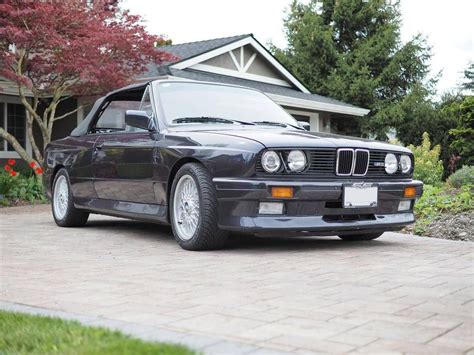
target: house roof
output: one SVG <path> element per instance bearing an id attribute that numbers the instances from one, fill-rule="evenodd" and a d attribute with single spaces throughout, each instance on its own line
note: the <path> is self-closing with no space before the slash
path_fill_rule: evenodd
<path id="1" fill-rule="evenodd" d="M 141 75 L 142 79 L 152 79 L 160 76 L 167 75 L 193 80 L 223 83 L 251 87 L 262 91 L 270 95 L 274 100 L 283 105 L 333 112 L 362 116 L 367 114 L 369 110 L 327 97 L 310 93 L 298 79 L 293 75 L 261 44 L 250 34 L 241 35 L 165 46 L 158 48 L 177 57 L 174 61 L 164 63 L 160 66 L 149 65 L 147 73 Z M 291 86 L 283 86 L 267 82 L 214 72 L 205 71 L 194 68 L 195 64 L 214 55 L 217 55 L 225 50 L 229 50 L 248 43 L 252 44 L 256 50 L 266 57 L 270 64 L 277 68 L 289 81 Z"/>

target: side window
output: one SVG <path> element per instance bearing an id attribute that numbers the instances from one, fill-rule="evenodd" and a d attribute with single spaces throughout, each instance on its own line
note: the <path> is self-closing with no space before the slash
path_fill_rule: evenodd
<path id="1" fill-rule="evenodd" d="M 153 112 L 150 94 L 149 88 L 148 86 L 142 98 L 140 105 L 140 109 L 141 111 L 145 111 L 149 116 L 151 116 Z"/>
<path id="2" fill-rule="evenodd" d="M 104 132 L 111 132 L 122 131 L 126 129 L 125 118 L 125 112 L 128 110 L 137 110 L 140 105 L 140 101 L 131 101 L 117 100 L 115 101 L 110 101 L 108 105 L 102 113 L 95 125 L 95 131 Z"/>

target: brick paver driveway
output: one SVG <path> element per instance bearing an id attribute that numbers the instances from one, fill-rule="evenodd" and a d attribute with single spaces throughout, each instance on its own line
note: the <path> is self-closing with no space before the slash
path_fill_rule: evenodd
<path id="1" fill-rule="evenodd" d="M 460 353 L 473 351 L 473 313 L 474 309 L 473 244 L 415 237 L 390 232 L 375 242 L 345 243 L 336 238 L 264 239 L 234 236 L 227 250 L 208 252 L 187 252 L 178 247 L 165 227 L 113 218 L 94 216 L 85 228 L 59 229 L 53 223 L 48 206 L 4 209 L 0 209 L 1 259 L 1 299 L 3 306 L 15 303 L 99 318 L 106 324 L 130 325 L 138 333 L 155 329 L 177 335 L 177 340 L 193 344 L 209 353 L 325 352 L 334 353 L 357 351 L 363 352 Z"/>

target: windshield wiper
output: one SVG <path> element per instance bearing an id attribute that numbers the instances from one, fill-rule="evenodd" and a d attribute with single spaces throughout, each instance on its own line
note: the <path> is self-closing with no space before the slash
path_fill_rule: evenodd
<path id="1" fill-rule="evenodd" d="M 172 123 L 205 123 L 210 122 L 219 123 L 232 124 L 237 123 L 243 125 L 255 125 L 255 123 L 237 120 L 223 118 L 219 117 L 201 116 L 196 116 L 194 117 L 183 117 L 175 119 L 172 120 Z"/>
<path id="2" fill-rule="evenodd" d="M 288 126 L 301 130 L 305 130 L 301 127 L 297 126 L 287 123 L 271 121 L 253 121 L 251 122 L 257 125 L 266 125 L 284 127 L 288 127 Z"/>

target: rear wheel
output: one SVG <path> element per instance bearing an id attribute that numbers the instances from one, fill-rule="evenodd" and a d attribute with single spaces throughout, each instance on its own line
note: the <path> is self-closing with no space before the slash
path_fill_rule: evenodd
<path id="1" fill-rule="evenodd" d="M 54 179 L 52 193 L 52 210 L 54 219 L 56 224 L 62 227 L 76 227 L 85 225 L 87 221 L 89 214 L 74 207 L 73 198 L 70 186 L 68 174 L 65 168 L 61 168 L 57 173 Z"/>
<path id="2" fill-rule="evenodd" d="M 173 182 L 170 199 L 170 216 L 172 229 L 176 240 L 181 247 L 187 250 L 207 250 L 220 248 L 224 246 L 228 235 L 228 233 L 218 228 L 218 210 L 216 193 L 210 176 L 207 170 L 201 165 L 197 163 L 189 163 L 182 166 L 177 173 Z"/>
<path id="3" fill-rule="evenodd" d="M 380 232 L 378 233 L 356 234 L 340 235 L 339 236 L 342 240 L 347 241 L 367 241 L 376 239 L 380 237 L 383 233 L 384 232 Z"/>

